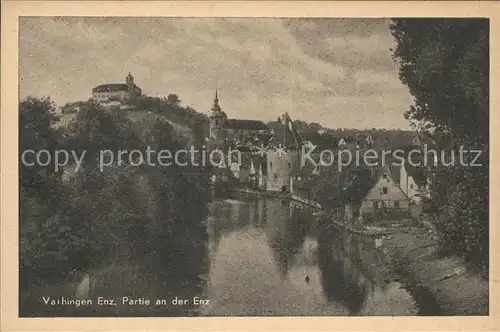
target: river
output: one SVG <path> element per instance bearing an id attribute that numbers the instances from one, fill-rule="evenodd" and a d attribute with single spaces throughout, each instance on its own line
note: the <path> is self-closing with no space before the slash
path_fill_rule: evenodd
<path id="1" fill-rule="evenodd" d="M 413 298 L 394 277 L 381 252 L 375 248 L 372 238 L 362 237 L 336 230 L 325 232 L 314 217 L 312 209 L 286 200 L 263 198 L 250 198 L 244 200 L 228 199 L 215 201 L 210 204 L 207 225 L 209 237 L 209 258 L 210 264 L 205 295 L 210 305 L 202 306 L 199 314 L 209 316 L 226 316 L 351 315 L 417 315 L 419 311 Z"/>
<path id="2" fill-rule="evenodd" d="M 22 307 L 21 316 L 184 316 L 188 315 L 211 316 L 267 316 L 382 315 L 417 315 L 422 313 L 414 299 L 397 280 L 394 270 L 386 261 L 382 252 L 376 248 L 372 238 L 358 236 L 333 228 L 326 231 L 314 215 L 314 209 L 286 200 L 271 198 L 254 197 L 242 199 L 219 199 L 209 203 L 209 214 L 205 223 L 209 238 L 197 250 L 178 253 L 178 262 L 144 269 L 140 263 L 122 262 L 88 271 L 95 283 L 90 297 L 93 301 L 92 305 L 79 307 L 44 304 L 43 298 L 71 297 L 71 286 L 52 285 L 30 293 L 33 302 Z M 145 298 L 151 300 L 151 305 L 128 305 L 123 302 L 124 297 L 135 299 Z M 99 297 L 115 301 L 116 305 L 108 306 L 97 305 Z M 177 298 L 191 301 L 189 306 L 171 302 Z M 204 305 L 194 305 L 194 297 L 204 301 Z M 156 304 L 157 299 L 164 300 L 165 304 Z"/>

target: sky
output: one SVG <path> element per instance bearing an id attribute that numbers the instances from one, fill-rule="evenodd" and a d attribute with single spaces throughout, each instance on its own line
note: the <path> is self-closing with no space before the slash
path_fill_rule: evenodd
<path id="1" fill-rule="evenodd" d="M 241 18 L 126 18 L 37 17 L 20 19 L 20 97 L 33 96 L 50 96 L 57 104 L 88 99 L 94 86 L 107 83 L 124 83 L 126 74 L 131 71 L 137 85 L 149 96 L 166 96 L 170 93 L 176 93 L 184 105 L 188 105 L 200 112 L 208 113 L 213 103 L 214 91 L 218 88 L 220 105 L 230 118 L 274 121 L 286 110 L 292 119 L 318 123 L 331 128 L 410 128 L 403 115 L 413 101 L 406 86 L 399 81 L 397 65 L 391 57 L 390 48 L 396 46 L 388 27 L 390 21 L 382 19 L 349 19 L 309 18 L 305 19 Z"/>

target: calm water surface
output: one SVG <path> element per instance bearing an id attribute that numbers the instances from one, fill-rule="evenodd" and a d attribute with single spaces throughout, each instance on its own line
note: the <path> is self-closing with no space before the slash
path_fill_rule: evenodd
<path id="1" fill-rule="evenodd" d="M 326 234 L 318 225 L 309 208 L 301 207 L 292 202 L 266 198 L 241 201 L 229 199 L 211 202 L 207 226 L 209 237 L 209 256 L 210 266 L 205 297 L 210 300 L 210 305 L 202 308 L 200 315 L 397 315 L 415 315 L 418 311 L 414 300 L 397 282 L 391 281 L 391 273 L 381 253 L 374 247 L 373 239 L 359 237 L 337 231 Z"/>
<path id="2" fill-rule="evenodd" d="M 118 299 L 124 296 L 135 298 L 144 297 L 152 300 L 152 306 L 130 306 L 124 305 L 105 307 L 99 306 L 72 308 L 43 305 L 42 296 L 55 297 L 64 287 L 59 285 L 41 290 L 39 294 L 32 294 L 35 302 L 25 307 L 22 316 L 173 316 L 200 315 L 204 316 L 301 315 L 417 315 L 419 311 L 412 297 L 394 280 L 393 275 L 381 252 L 374 248 L 373 238 L 362 238 L 337 230 L 323 231 L 309 209 L 281 199 L 255 198 L 242 201 L 229 199 L 213 201 L 209 206 L 210 213 L 206 223 L 208 234 L 208 247 L 198 252 L 182 253 L 186 265 L 159 266 L 151 270 L 144 270 L 129 264 L 106 267 L 94 273 L 96 284 L 91 296 L 95 301 L 99 295 L 105 298 Z M 155 305 L 154 300 L 160 298 L 169 302 L 176 297 L 191 299 L 195 296 L 209 300 L 209 305 L 201 306 Z M 180 271 L 168 279 L 161 273 L 161 269 Z"/>

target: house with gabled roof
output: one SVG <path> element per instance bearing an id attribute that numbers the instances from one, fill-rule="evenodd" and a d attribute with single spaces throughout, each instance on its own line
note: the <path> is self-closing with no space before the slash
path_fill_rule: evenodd
<path id="1" fill-rule="evenodd" d="M 386 166 L 372 168 L 362 168 L 350 170 L 351 174 L 350 179 L 340 189 L 341 212 L 339 216 L 344 222 L 356 225 L 373 224 L 405 220 L 410 218 L 410 199 L 402 190 L 398 184 L 392 177 L 390 169 Z"/>

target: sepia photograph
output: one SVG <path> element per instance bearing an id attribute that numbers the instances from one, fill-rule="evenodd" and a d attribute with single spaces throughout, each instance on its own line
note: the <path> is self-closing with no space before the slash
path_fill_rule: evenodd
<path id="1" fill-rule="evenodd" d="M 18 21 L 18 178 L 18 317 L 139 317 L 490 316 L 490 19 L 486 17 L 220 17 L 215 11 L 211 17 L 95 16 L 19 16 Z"/>

